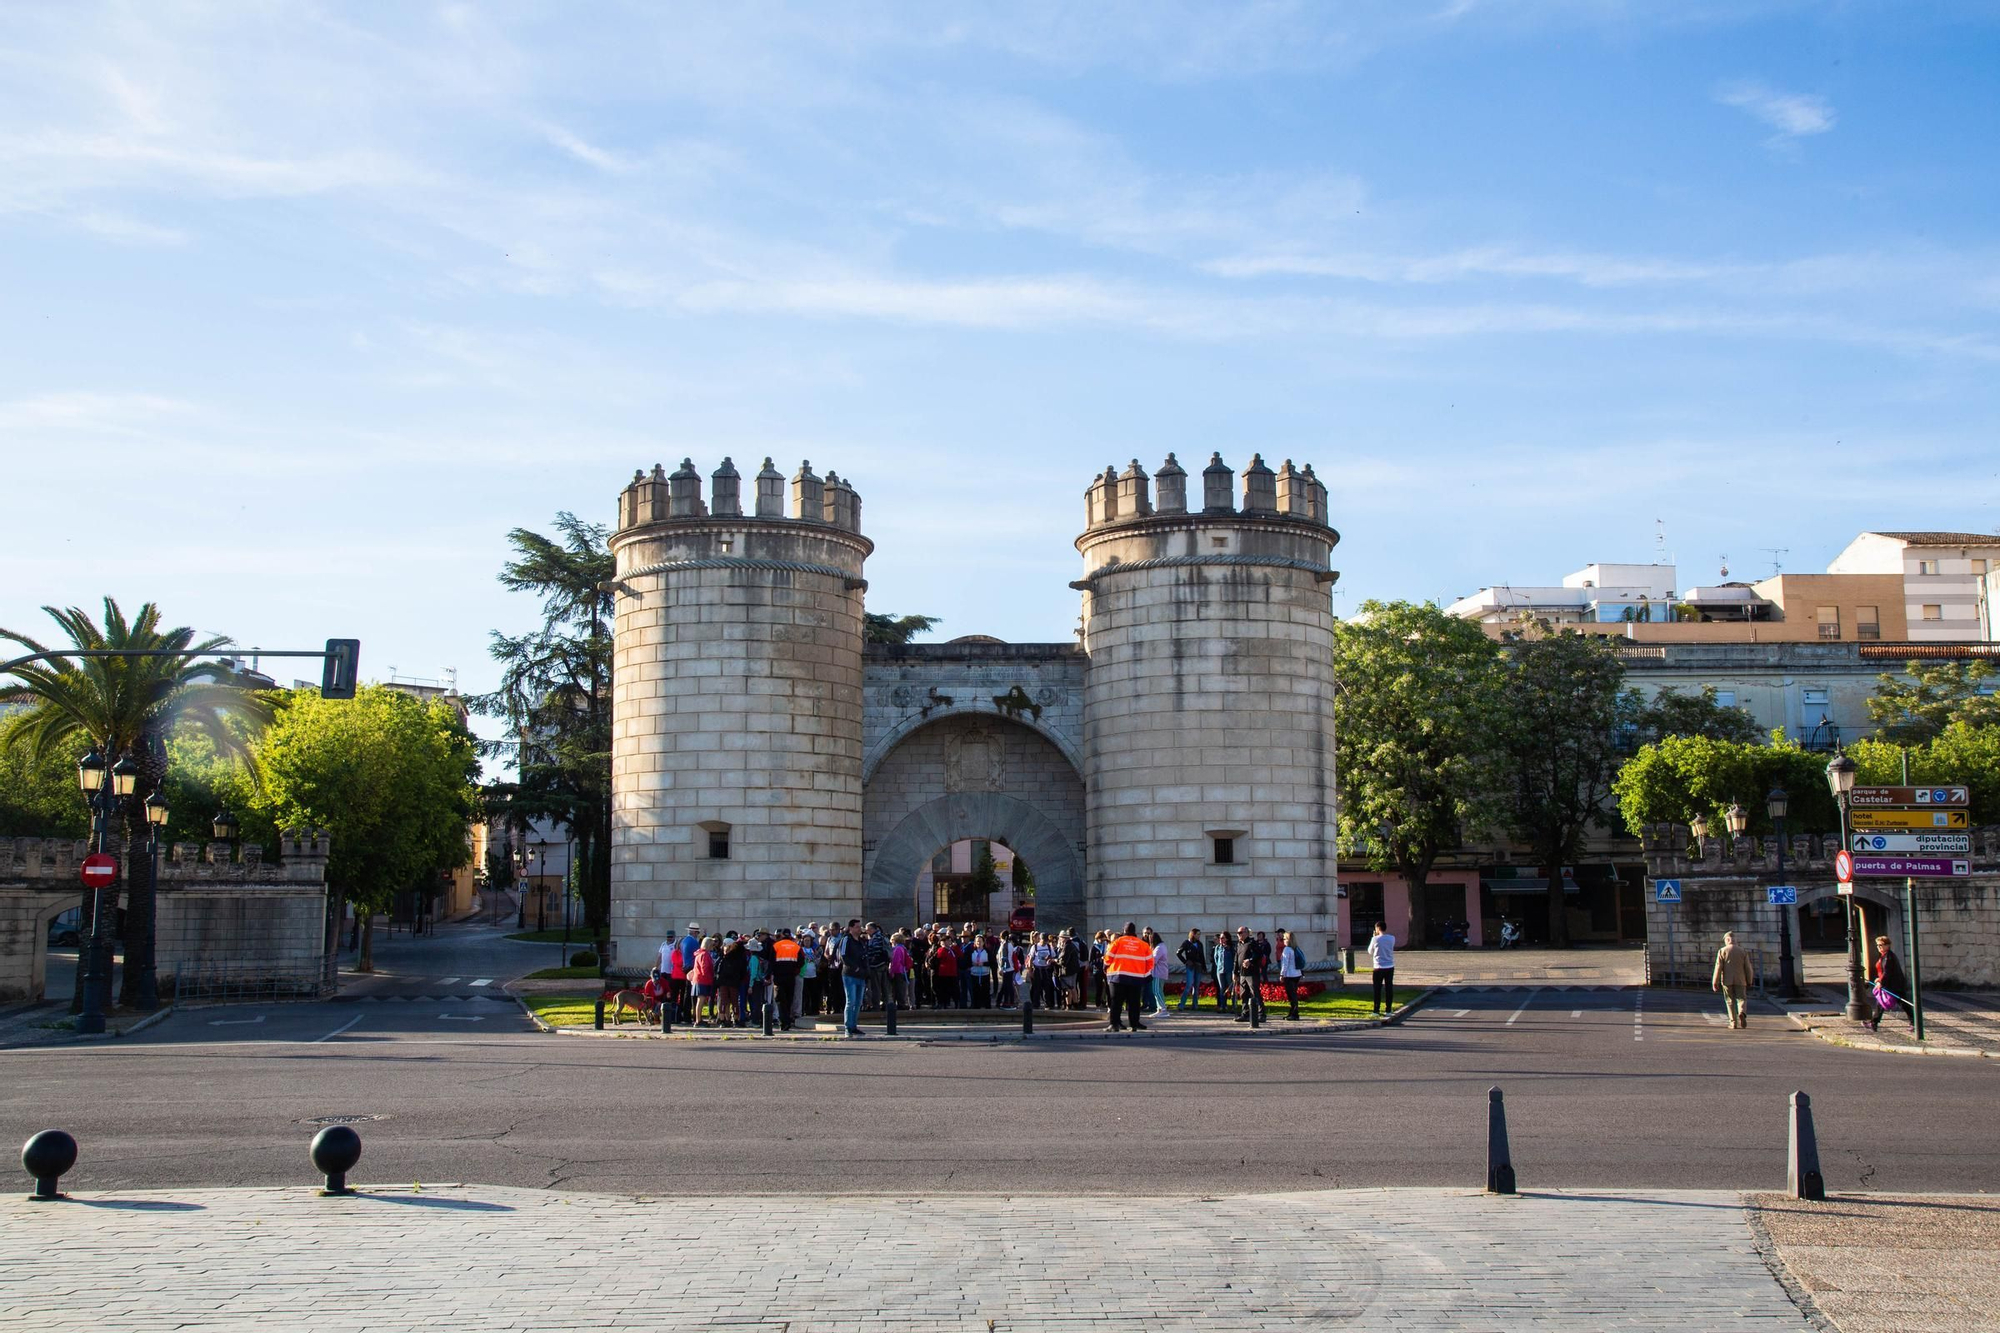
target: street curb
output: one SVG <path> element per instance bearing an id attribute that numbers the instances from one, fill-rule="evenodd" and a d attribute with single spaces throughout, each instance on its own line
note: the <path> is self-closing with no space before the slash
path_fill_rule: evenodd
<path id="1" fill-rule="evenodd" d="M 1995 1058 L 1995 1053 L 1976 1048 L 1949 1046 L 1900 1046 L 1850 1037 L 1825 1026 L 1812 1024 L 1809 1019 L 1818 1015 L 1787 1014 L 1796 1026 L 1822 1042 L 1850 1049 L 1891 1054 L 1986 1059 Z"/>
<path id="2" fill-rule="evenodd" d="M 902 1044 L 936 1042 L 1025 1043 L 1038 1040 L 1109 1041 L 1118 1036 L 1093 1024 L 1081 1031 L 1043 1031 L 1029 1036 L 1011 1028 L 1004 1032 L 954 1031 L 925 1033 L 904 1031 L 891 1038 L 878 1030 L 866 1034 L 865 1041 Z M 764 1039 L 759 1029 L 700 1031 L 682 1028 L 663 1038 L 656 1027 L 592 1028 L 553 1026 L 539 1017 L 516 995 L 524 1013 L 540 1031 L 560 1036 L 722 1042 Z M 1267 1024 L 1254 1035 L 1261 1037 L 1316 1036 L 1399 1025 L 1444 988 L 1429 987 L 1388 1015 L 1376 1018 L 1280 1027 Z M 788 1041 L 846 1042 L 844 1033 L 816 1033 L 786 1037 Z M 1232 1036 L 1237 1034 L 1200 1031 L 1177 1034 L 1181 1036 Z M 1147 1029 L 1163 1038 L 1176 1035 L 1171 1027 Z"/>
<path id="3" fill-rule="evenodd" d="M 1820 1333 L 1838 1333 L 1837 1326 L 1820 1310 L 1811 1294 L 1791 1271 L 1762 1217 L 1753 1192 L 1745 1192 L 1742 1197 L 1745 1223 L 1751 1235 L 1753 1249 L 1770 1274 L 1812 1328 Z"/>
<path id="4" fill-rule="evenodd" d="M 84 1034 L 72 1032 L 68 1034 L 71 1040 L 79 1042 L 90 1042 L 112 1040 L 134 1034 L 163 1021 L 175 1012 L 174 1006 L 169 1004 L 142 1018 L 121 1028 L 109 1029 L 103 1034 Z"/>

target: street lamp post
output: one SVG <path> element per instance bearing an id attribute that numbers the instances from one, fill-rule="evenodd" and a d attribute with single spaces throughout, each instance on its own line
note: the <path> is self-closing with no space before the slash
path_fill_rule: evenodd
<path id="1" fill-rule="evenodd" d="M 158 913 L 159 854 L 160 836 L 169 818 L 169 806 L 157 789 L 144 803 L 144 811 L 148 826 L 148 859 L 149 887 L 155 896 L 155 921 Z M 150 1011 L 158 1007 L 156 970 L 150 958 L 141 973 L 137 1000 L 140 1008 Z"/>
<path id="2" fill-rule="evenodd" d="M 1792 944 L 1791 919 L 1795 909 L 1780 904 L 1781 970 L 1780 987 L 1785 1000 L 1798 1000 L 1800 995 Z M 1788 811 L 1789 797 L 1782 787 L 1774 787 L 1766 797 L 1767 811 L 1775 826 L 1777 841 L 1777 876 L 1780 883 L 1784 882 L 1786 848 L 1785 821 Z"/>
<path id="3" fill-rule="evenodd" d="M 1866 985 L 1860 951 L 1861 927 L 1849 882 L 1847 932 L 1848 996 L 1845 1013 L 1850 1020 L 1866 1022 L 1873 1012 L 1865 997 Z M 1851 846 L 1849 819 L 1851 795 L 1859 766 L 1842 750 L 1826 766 L 1827 781 L 1838 806 L 1840 821 L 1840 846 L 1843 851 Z"/>
<path id="4" fill-rule="evenodd" d="M 120 800 L 132 794 L 140 769 L 129 757 L 122 757 L 108 767 L 100 749 L 94 746 L 79 763 L 79 783 L 92 812 L 92 851 L 106 853 L 110 816 Z M 103 1034 L 106 1030 L 104 995 L 109 981 L 105 920 L 107 915 L 104 888 L 99 885 L 92 890 L 91 927 L 82 962 L 85 970 L 82 1006 L 76 1029 L 81 1034 Z"/>

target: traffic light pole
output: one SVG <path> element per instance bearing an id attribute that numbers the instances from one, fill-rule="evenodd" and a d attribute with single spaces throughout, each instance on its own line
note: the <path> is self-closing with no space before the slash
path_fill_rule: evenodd
<path id="1" fill-rule="evenodd" d="M 319 658 L 324 662 L 321 689 L 322 697 L 330 699 L 353 699 L 358 679 L 359 640 L 330 638 L 322 650 L 269 650 L 258 648 L 236 648 L 203 652 L 156 649 L 78 649 L 35 653 L 0 663 L 0 675 L 19 667 L 38 662 L 74 659 L 166 657 L 183 659 L 251 656 L 258 657 Z"/>

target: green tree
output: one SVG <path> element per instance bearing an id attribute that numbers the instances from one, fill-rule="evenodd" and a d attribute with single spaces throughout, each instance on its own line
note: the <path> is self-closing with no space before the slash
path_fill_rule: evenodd
<path id="1" fill-rule="evenodd" d="M 980 855 L 972 870 L 967 885 L 972 895 L 983 901 L 990 900 L 990 896 L 1000 890 L 1001 883 L 997 870 L 997 865 L 991 853 L 990 847 L 982 847 Z"/>
<path id="2" fill-rule="evenodd" d="M 907 615 L 899 616 L 888 613 L 867 613 L 864 617 L 864 636 L 866 643 L 906 645 L 918 634 L 928 631 L 940 622 L 939 618 L 925 615 Z"/>
<path id="3" fill-rule="evenodd" d="M 121 805 L 127 908 L 123 941 L 126 960 L 118 998 L 123 1005 L 144 1008 L 155 1006 L 155 893 L 143 801 L 160 788 L 169 769 L 168 739 L 178 733 L 196 733 L 207 737 L 218 750 L 248 758 L 246 741 L 271 715 L 271 702 L 231 668 L 202 657 L 232 643 L 220 635 L 198 640 L 192 628 L 161 629 L 158 606 L 147 602 L 129 622 L 114 599 L 105 598 L 102 627 L 81 609 L 43 607 L 69 641 L 69 651 L 121 650 L 159 652 L 162 656 L 85 658 L 63 655 L 11 668 L 16 683 L 0 687 L 0 706 L 25 705 L 0 724 L 0 748 L 24 747 L 37 762 L 81 735 L 98 747 L 108 764 L 129 757 L 140 769 L 133 796 Z M 0 639 L 15 642 L 34 655 L 52 651 L 24 634 L 0 628 Z M 90 929 L 91 894 L 83 895 L 84 930 Z M 81 1006 L 81 968 L 73 1005 Z"/>
<path id="4" fill-rule="evenodd" d="M 1908 747 L 1908 781 L 1920 785 L 1954 784 L 1968 786 L 1974 824 L 1990 823 L 2000 816 L 2000 726 L 1951 722 L 1927 743 Z M 1903 785 L 1903 746 L 1879 739 L 1865 739 L 1846 748 L 1858 765 L 1857 780 L 1862 785 Z"/>
<path id="5" fill-rule="evenodd" d="M 521 528 L 507 535 L 515 554 L 497 576 L 504 587 L 541 598 L 540 627 L 518 636 L 492 633 L 490 652 L 503 669 L 498 689 L 467 701 L 475 711 L 508 721 L 511 739 L 481 744 L 482 753 L 516 761 L 516 781 L 487 788 L 487 811 L 516 829 L 539 817 L 563 825 L 574 839 L 578 890 L 588 927 L 602 951 L 608 924 L 611 822 L 611 711 L 613 680 L 612 593 L 615 559 L 608 550 L 608 530 L 562 511 L 554 519 L 555 539 Z"/>
<path id="6" fill-rule="evenodd" d="M 1373 869 L 1399 872 L 1410 890 L 1412 944 L 1421 945 L 1428 934 L 1427 877 L 1441 852 L 1459 845 L 1487 816 L 1488 758 L 1498 730 L 1500 650 L 1478 624 L 1448 616 L 1434 604 L 1370 601 L 1335 628 L 1335 730 L 1341 744 L 1339 833 L 1343 842 L 1366 855 Z"/>
<path id="7" fill-rule="evenodd" d="M 1719 704 L 1717 690 L 1712 686 L 1703 686 L 1698 695 L 1686 695 L 1671 687 L 1663 688 L 1639 710 L 1636 741 L 1642 745 L 1673 736 L 1695 736 L 1754 745 L 1764 738 L 1753 718 L 1742 708 Z"/>
<path id="8" fill-rule="evenodd" d="M 1766 746 L 1696 735 L 1670 736 L 1644 746 L 1620 768 L 1614 786 L 1625 828 L 1635 836 L 1654 823 L 1687 824 L 1698 813 L 1719 833 L 1726 828 L 1725 812 L 1732 803 L 1740 803 L 1751 818 L 1747 831 L 1754 836 L 1774 831 L 1767 813 L 1767 796 L 1773 788 L 1784 788 L 1789 798 L 1786 832 L 1830 832 L 1838 829 L 1838 814 L 1825 779 L 1825 757 L 1782 738 Z"/>
<path id="9" fill-rule="evenodd" d="M 27 746 L 0 747 L 0 837 L 47 837 L 81 839 L 89 834 L 89 815 L 78 784 L 77 764 L 89 746 L 88 738 L 79 735 L 53 747 L 38 760 Z"/>
<path id="10" fill-rule="evenodd" d="M 1566 948 L 1570 942 L 1562 869 L 1578 859 L 1590 829 L 1607 824 L 1613 798 L 1612 786 L 1641 712 L 1636 693 L 1624 687 L 1624 670 L 1612 646 L 1602 639 L 1535 623 L 1526 634 L 1510 635 L 1493 789 L 1503 794 L 1504 821 L 1548 878 L 1550 944 Z"/>
<path id="11" fill-rule="evenodd" d="M 1866 702 L 1871 719 L 1881 728 L 1881 737 L 1897 745 L 1918 745 L 1929 741 L 1957 722 L 1983 726 L 2000 725 L 2000 696 L 1980 693 L 1982 685 L 1994 677 L 1995 669 L 1990 661 L 1976 659 L 1964 661 L 1931 662 L 1911 661 L 1906 664 L 1907 682 L 1887 673 L 1878 677 L 1877 692 Z"/>
<path id="12" fill-rule="evenodd" d="M 258 805 L 277 826 L 327 829 L 331 842 L 327 873 L 330 899 L 354 902 L 363 923 L 358 971 L 372 971 L 372 915 L 388 907 L 396 893 L 431 882 L 437 874 L 464 865 L 470 855 L 466 828 L 476 809 L 474 782 L 478 767 L 471 736 L 453 707 L 441 700 L 425 703 L 393 689 L 368 685 L 351 701 L 328 702 L 309 689 L 288 696 L 257 747 L 266 778 Z"/>

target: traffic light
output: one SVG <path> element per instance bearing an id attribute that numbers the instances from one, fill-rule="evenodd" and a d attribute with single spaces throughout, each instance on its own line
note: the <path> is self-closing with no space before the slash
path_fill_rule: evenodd
<path id="1" fill-rule="evenodd" d="M 358 673 L 359 640 L 353 639 L 327 639 L 326 644 L 321 689 L 322 698 L 330 700 L 350 700 L 355 697 Z"/>

